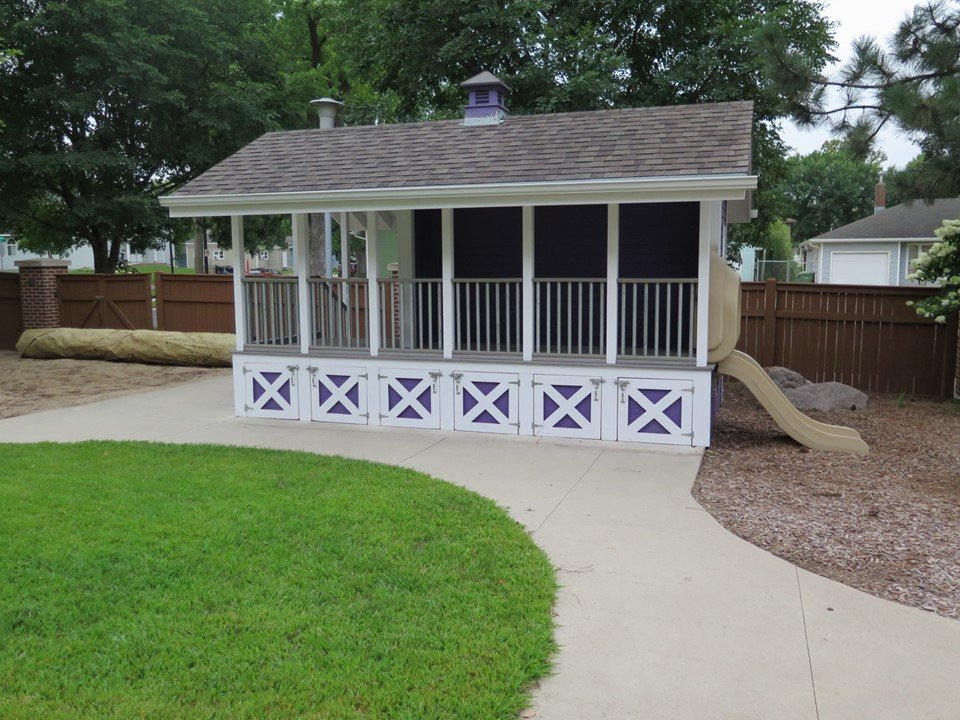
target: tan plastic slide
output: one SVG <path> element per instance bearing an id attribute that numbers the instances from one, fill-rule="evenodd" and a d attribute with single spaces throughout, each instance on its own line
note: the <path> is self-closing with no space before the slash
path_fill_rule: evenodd
<path id="1" fill-rule="evenodd" d="M 868 454 L 870 449 L 855 429 L 821 423 L 798 411 L 757 362 L 747 354 L 735 350 L 740 330 L 740 279 L 738 274 L 728 266 L 716 252 L 711 255 L 709 342 L 708 360 L 717 363 L 717 371 L 740 380 L 757 399 L 781 429 L 798 442 L 812 449 Z"/>

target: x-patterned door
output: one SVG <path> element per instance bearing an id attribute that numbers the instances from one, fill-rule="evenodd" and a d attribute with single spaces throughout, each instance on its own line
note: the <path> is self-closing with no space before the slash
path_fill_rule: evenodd
<path id="1" fill-rule="evenodd" d="M 367 402 L 367 372 L 360 368 L 338 368 L 326 369 L 310 366 L 311 384 L 311 419 L 315 421 L 360 424 L 368 424 Z"/>
<path id="2" fill-rule="evenodd" d="M 601 432 L 600 395 L 601 379 L 578 376 L 536 375 L 534 379 L 534 435 L 599 439 Z"/>
<path id="3" fill-rule="evenodd" d="M 453 372 L 455 400 L 454 428 L 460 430 L 508 434 L 519 434 L 519 411 L 518 407 L 519 385 L 518 375 L 509 373 Z"/>
<path id="4" fill-rule="evenodd" d="M 436 429 L 440 428 L 439 380 L 441 373 L 437 371 L 413 370 L 391 370 L 385 369 L 380 371 L 378 378 L 380 385 L 380 419 L 382 425 Z"/>
<path id="5" fill-rule="evenodd" d="M 618 440 L 667 444 L 692 445 L 692 426 L 691 413 L 693 386 L 691 381 L 681 380 L 662 380 L 631 378 L 619 378 L 618 383 Z"/>
<path id="6" fill-rule="evenodd" d="M 277 364 L 244 364 L 243 370 L 245 389 L 245 413 L 249 417 L 284 419 L 299 419 L 299 406 L 296 389 L 296 382 L 298 371 L 297 366 L 285 366 Z"/>

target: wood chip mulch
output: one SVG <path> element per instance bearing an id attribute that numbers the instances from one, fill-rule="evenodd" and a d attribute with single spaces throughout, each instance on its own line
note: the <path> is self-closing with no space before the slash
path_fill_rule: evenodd
<path id="1" fill-rule="evenodd" d="M 806 450 L 784 435 L 740 383 L 727 381 L 724 402 L 714 434 L 714 446 L 706 453 L 694 491 L 695 498 L 729 531 L 803 568 L 874 595 L 960 620 L 960 401 L 941 402 L 872 396 L 867 411 L 811 412 L 811 416 L 821 421 L 855 427 L 872 449 L 866 457 Z"/>

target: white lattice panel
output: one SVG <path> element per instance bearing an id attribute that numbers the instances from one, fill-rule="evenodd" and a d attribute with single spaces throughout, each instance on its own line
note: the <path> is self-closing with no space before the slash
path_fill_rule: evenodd
<path id="1" fill-rule="evenodd" d="M 243 368 L 245 395 L 245 403 L 244 410 L 247 417 L 254 417 L 284 419 L 299 419 L 299 404 L 296 387 L 298 368 L 292 365 L 244 363 Z"/>
<path id="2" fill-rule="evenodd" d="M 534 375 L 534 431 L 536 435 L 549 436 L 599 439 L 601 428 L 600 403 L 600 379 L 580 376 Z"/>
<path id="3" fill-rule="evenodd" d="M 406 370 L 380 370 L 378 377 L 380 388 L 380 421 L 382 425 L 436 429 L 440 427 L 439 389 L 440 372 L 414 369 Z"/>
<path id="4" fill-rule="evenodd" d="M 519 434 L 518 408 L 519 382 L 517 374 L 503 373 L 467 372 L 454 372 L 453 376 L 454 382 L 454 428 L 460 430 L 507 434 Z"/>
<path id="5" fill-rule="evenodd" d="M 364 424 L 368 423 L 367 398 L 367 372 L 361 368 L 326 368 L 310 367 L 311 387 L 311 419 L 320 422 L 331 422 L 357 424 Z"/>
<path id="6" fill-rule="evenodd" d="M 692 406 L 693 386 L 690 380 L 659 380 L 635 378 L 619 378 L 618 383 L 618 440 L 667 444 L 692 445 Z"/>

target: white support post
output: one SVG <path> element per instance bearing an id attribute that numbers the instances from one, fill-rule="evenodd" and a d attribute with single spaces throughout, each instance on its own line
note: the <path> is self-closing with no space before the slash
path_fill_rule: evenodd
<path id="1" fill-rule="evenodd" d="M 380 306 L 378 276 L 378 255 L 379 245 L 378 238 L 379 212 L 367 212 L 366 249 L 367 289 L 367 312 L 370 356 L 375 357 L 379 355 L 380 333 Z"/>
<path id="2" fill-rule="evenodd" d="M 534 267 L 534 206 L 523 206 L 522 211 L 522 353 L 523 362 L 528 362 L 532 360 L 534 345 L 534 289 L 533 285 Z"/>
<path id="3" fill-rule="evenodd" d="M 697 325 L 696 342 L 698 367 L 706 367 L 709 342 L 709 296 L 710 257 L 713 247 L 719 248 L 721 229 L 721 203 L 717 201 L 700 201 L 698 275 L 697 298 Z"/>
<path id="4" fill-rule="evenodd" d="M 333 252 L 332 245 L 333 239 L 332 218 L 332 214 L 328 212 L 324 213 L 325 253 L 325 261 L 326 277 L 333 277 Z"/>
<path id="5" fill-rule="evenodd" d="M 243 351 L 246 337 L 246 323 L 243 281 L 245 268 L 244 263 L 245 258 L 244 239 L 243 216 L 231 216 L 231 239 L 232 243 L 231 256 L 233 268 L 233 282 L 236 336 L 236 351 Z"/>
<path id="6" fill-rule="evenodd" d="M 609 203 L 608 207 L 607 220 L 607 272 L 606 305 L 606 364 L 616 364 L 618 344 L 618 327 L 619 323 L 618 314 L 619 244 L 619 203 Z"/>
<path id="7" fill-rule="evenodd" d="M 442 282 L 443 358 L 451 358 L 454 346 L 454 332 L 455 314 L 457 310 L 454 305 L 453 271 L 454 265 L 454 225 L 452 208 L 443 208 L 441 213 L 442 263 Z"/>
<path id="8" fill-rule="evenodd" d="M 309 246 L 308 215 L 301 213 L 294 213 L 292 217 L 292 234 L 295 272 L 298 280 L 297 288 L 298 306 L 299 310 L 298 321 L 301 354 L 308 354 L 311 340 L 311 331 L 310 302 L 308 281 L 309 271 Z"/>
<path id="9" fill-rule="evenodd" d="M 398 256 L 398 276 L 399 280 L 415 278 L 415 272 L 413 226 L 413 210 L 404 210 L 396 213 L 397 244 Z M 404 290 L 402 284 L 398 289 L 402 313 L 401 322 L 401 337 L 405 339 L 405 347 L 410 347 L 413 342 L 415 325 L 414 324 L 414 303 L 404 301 L 403 296 Z M 408 300 L 412 298 L 415 289 L 411 288 Z"/>
<path id="10" fill-rule="evenodd" d="M 340 218 L 341 252 L 340 262 L 341 266 L 340 277 L 346 279 L 350 279 L 350 260 L 349 237 L 349 214 L 341 211 Z"/>

